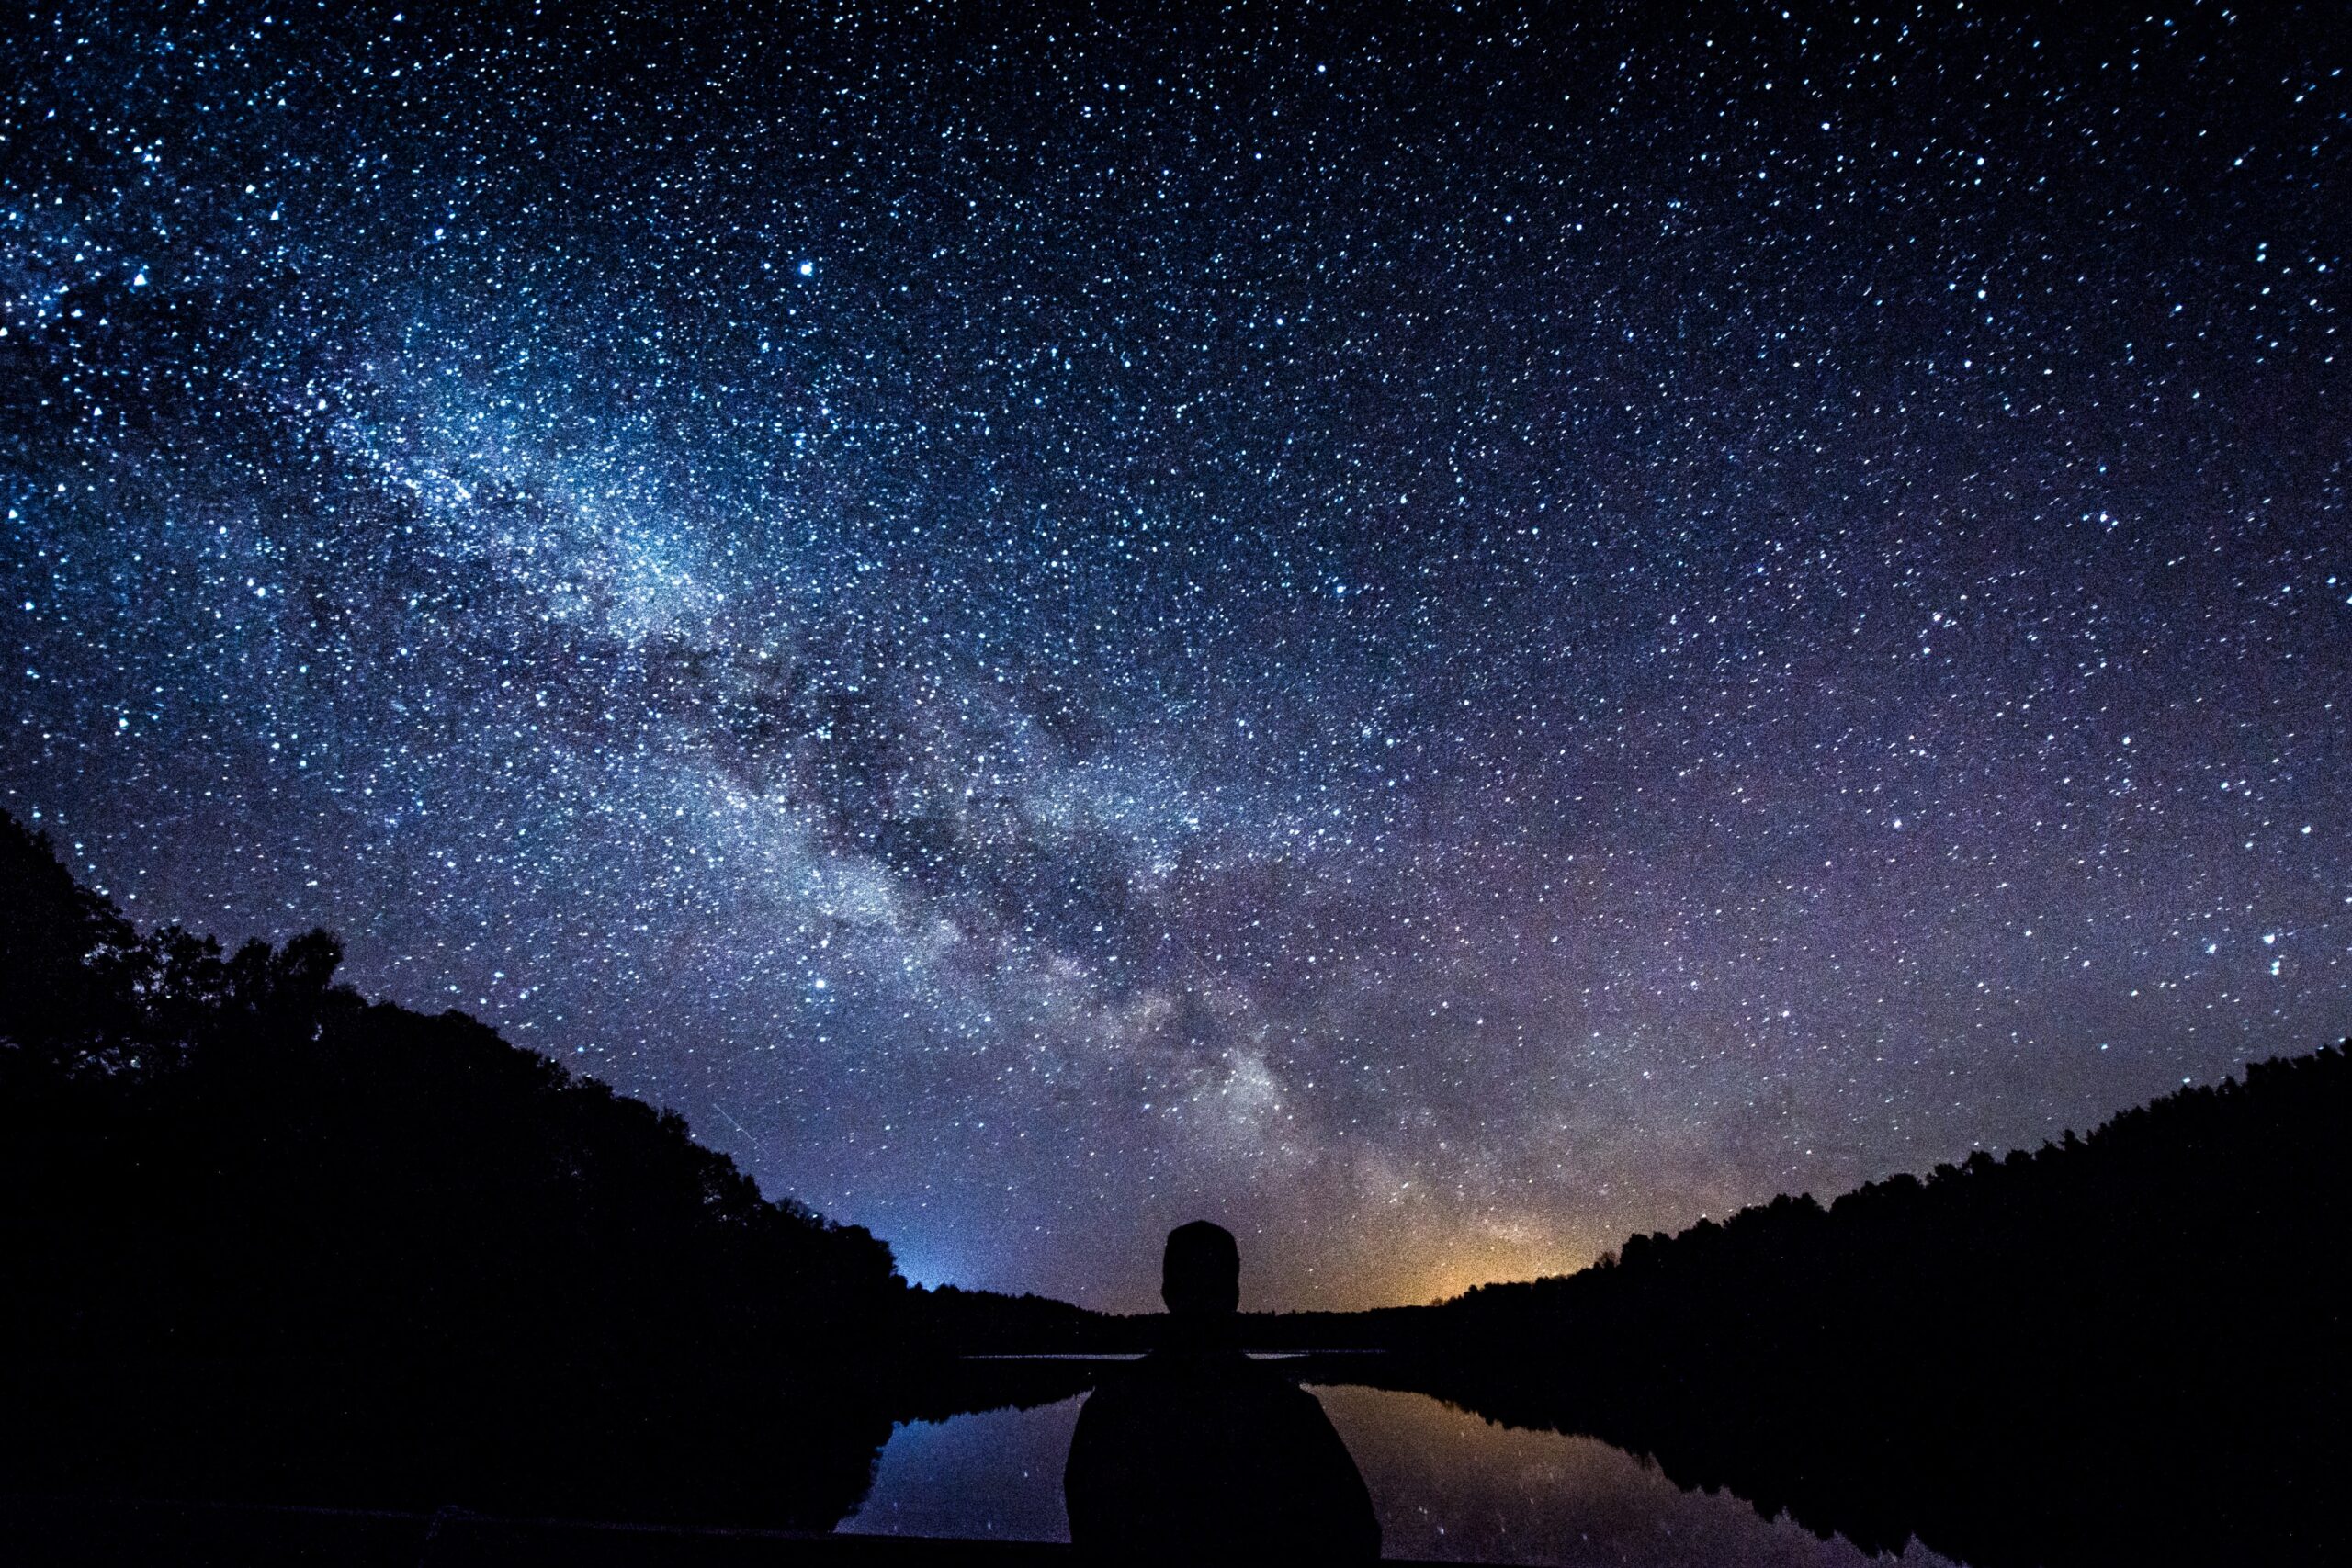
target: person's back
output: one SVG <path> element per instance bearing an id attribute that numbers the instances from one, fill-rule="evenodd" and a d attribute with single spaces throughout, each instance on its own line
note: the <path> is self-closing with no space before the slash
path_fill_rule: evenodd
<path id="1" fill-rule="evenodd" d="M 1227 1340 L 1238 1296 L 1238 1252 L 1228 1233 L 1198 1222 L 1170 1234 L 1163 1288 L 1177 1343 L 1104 1378 L 1080 1412 L 1064 1478 L 1072 1543 L 1085 1558 L 1125 1562 L 1228 1560 L 1365 1561 L 1378 1556 L 1379 1532 L 1362 1478 L 1318 1403 L 1311 1395 L 1231 1348 Z"/>

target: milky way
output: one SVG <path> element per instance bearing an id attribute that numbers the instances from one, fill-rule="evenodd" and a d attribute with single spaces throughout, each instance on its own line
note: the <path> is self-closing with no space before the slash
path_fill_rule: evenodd
<path id="1" fill-rule="evenodd" d="M 38 6 L 0 21 L 0 619 L 9 649 L 0 799 L 136 917 L 238 937 L 334 927 L 368 993 L 469 1013 L 688 1119 L 764 1183 L 889 1237 L 910 1275 L 1145 1305 L 1163 1227 L 1204 1213 L 1241 1233 L 1255 1303 L 1360 1305 L 1579 1264 L 1631 1230 L 2055 1135 L 2172 1087 L 2352 1029 L 2352 447 L 2344 279 L 2352 130 L 2340 12 L 2185 5 L 2125 22 L 2100 6 L 1329 11 L 829 7 L 482 13 L 187 4 Z"/>

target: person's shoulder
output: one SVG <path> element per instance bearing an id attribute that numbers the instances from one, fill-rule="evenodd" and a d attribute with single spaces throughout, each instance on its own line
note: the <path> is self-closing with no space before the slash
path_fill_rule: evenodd
<path id="1" fill-rule="evenodd" d="M 1253 1363 L 1261 1373 L 1257 1384 L 1262 1399 L 1270 1409 L 1295 1422 L 1319 1425 L 1328 1423 L 1328 1416 L 1319 1400 L 1310 1392 L 1290 1377 L 1272 1368 Z"/>
<path id="2" fill-rule="evenodd" d="M 1098 1373 L 1086 1404 L 1111 1407 L 1149 1398 L 1160 1388 L 1178 1380 L 1176 1372 L 1157 1354 L 1135 1359 L 1106 1363 Z"/>
<path id="3" fill-rule="evenodd" d="M 1229 1375 L 1239 1381 L 1245 1381 L 1270 1390 L 1279 1389 L 1286 1393 L 1308 1398 L 1295 1379 L 1284 1370 L 1284 1360 L 1280 1357 L 1265 1359 L 1238 1354 L 1228 1362 Z"/>
<path id="4" fill-rule="evenodd" d="M 1276 1364 L 1238 1354 L 1218 1358 L 1208 1377 L 1219 1386 L 1266 1409 L 1281 1412 L 1319 1410 L 1319 1404 Z"/>
<path id="5" fill-rule="evenodd" d="M 1193 1382 L 1204 1377 L 1215 1377 L 1227 1362 L 1241 1359 L 1238 1356 L 1223 1352 L 1204 1351 L 1181 1347 L 1159 1348 L 1118 1367 L 1122 1381 L 1130 1384 L 1144 1385 L 1170 1382 Z"/>

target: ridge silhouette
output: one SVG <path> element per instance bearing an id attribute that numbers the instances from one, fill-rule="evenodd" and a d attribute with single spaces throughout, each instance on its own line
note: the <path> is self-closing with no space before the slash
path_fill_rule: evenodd
<path id="1" fill-rule="evenodd" d="M 1082 1560 L 1137 1563 L 1254 1560 L 1338 1562 L 1377 1559 L 1381 1535 L 1361 1474 L 1317 1399 L 1243 1353 L 1234 1345 L 1238 1295 L 1238 1247 L 1225 1229 L 1201 1220 L 1170 1232 L 1164 1253 L 1162 1296 L 1169 1308 L 1169 1343 L 1138 1362 L 1105 1376 L 1080 1411 L 1063 1479 L 1071 1540 Z"/>
<path id="2" fill-rule="evenodd" d="M 1890 1552 L 1912 1540 L 1982 1568 L 2346 1560 L 2334 1454 L 2351 1378 L 2335 1254 L 2351 1185 L 2352 1049 L 2249 1064 L 2241 1080 L 2177 1089 L 2082 1136 L 1878 1180 L 1826 1202 L 1796 1195 L 1625 1245 L 1578 1275 L 1478 1288 L 1445 1305 L 1351 1314 L 1238 1314 L 1238 1249 L 1213 1225 L 1171 1236 L 1168 1319 L 1109 1318 L 1040 1297 L 906 1286 L 882 1242 L 760 1190 L 682 1121 L 510 1043 L 473 1019 L 369 1003 L 335 979 L 341 947 L 324 931 L 231 950 L 173 927 L 143 931 L 62 865 L 48 840 L 0 809 L 0 1556 L 22 1555 L 8 1510 L 38 1494 L 166 1497 L 825 1529 L 858 1506 L 894 1420 L 1062 1401 L 1105 1364 L 1000 1359 L 1005 1353 L 1134 1350 L 1170 1325 L 1159 1356 L 1104 1374 L 1064 1475 L 1073 1537 L 1095 1558 L 1368 1558 L 1378 1543 L 1358 1476 L 1317 1403 L 1236 1348 L 1384 1349 L 1327 1363 L 1316 1380 L 1420 1391 L 1508 1425 L 1589 1434 L 1655 1460 L 1678 1485 L 1728 1488 L 1770 1517 Z M 252 1540 L 280 1541 L 292 1516 L 254 1516 Z"/>
<path id="3" fill-rule="evenodd" d="M 888 1246 L 786 1199 L 768 1199 L 728 1157 L 692 1141 L 685 1122 L 505 1041 L 474 1019 L 370 1003 L 334 980 L 342 947 L 324 931 L 230 951 L 172 926 L 141 934 L 106 897 L 77 885 L 45 838 L 0 810 L 0 1473 L 13 1495 L 78 1491 L 377 1507 L 461 1506 L 496 1511 L 825 1529 L 858 1505 L 890 1427 L 889 1402 L 926 1367 Z"/>

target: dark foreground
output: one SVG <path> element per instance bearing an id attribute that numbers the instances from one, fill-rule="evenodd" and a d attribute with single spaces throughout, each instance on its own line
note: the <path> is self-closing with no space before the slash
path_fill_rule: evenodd
<path id="1" fill-rule="evenodd" d="M 848 1568 L 950 1568 L 962 1563 L 1003 1568 L 1072 1562 L 1069 1547 L 1058 1543 L 935 1540 L 777 1530 L 694 1529 L 493 1517 L 452 1511 L 434 1513 L 307 1509 L 231 1505 L 0 1496 L 0 1543 L 9 1562 L 22 1568 L 110 1568 L 122 1564 L 167 1563 L 178 1568 L 287 1568 L 298 1564 L 334 1564 L 337 1568 L 757 1568 L 839 1563 Z"/>
<path id="2" fill-rule="evenodd" d="M 401 1560 L 695 1560 L 698 1554 L 983 1551 L 838 1542 L 826 1532 L 860 1508 L 895 1423 L 1067 1399 L 1091 1386 L 1091 1367 L 971 1357 L 1145 1348 L 1164 1325 L 1038 1300 L 910 1288 L 879 1239 L 760 1190 L 684 1123 L 450 1013 L 428 1018 L 334 984 L 340 948 L 324 931 L 232 952 L 173 928 L 141 933 L 104 895 L 78 886 L 47 840 L 0 815 L 0 1479 L 26 1497 L 206 1497 L 211 1508 L 11 1504 L 0 1552 L 8 1562 L 368 1562 L 378 1547 Z M 2352 1055 L 2334 1047 L 2165 1096 L 2082 1137 L 1879 1180 L 1824 1203 L 1804 1194 L 1626 1244 L 1578 1275 L 1479 1289 L 1440 1307 L 1248 1319 L 1247 1342 L 1270 1349 L 1381 1351 L 1323 1378 L 1424 1393 L 1509 1427 L 1589 1436 L 1869 1551 L 1921 1544 L 1975 1568 L 2113 1568 L 2179 1561 L 2344 1562 L 2338 1450 L 2352 1369 L 2337 1259 L 2352 1202 Z M 481 1522 L 589 1517 L 675 1528 L 624 1530 Z"/>
<path id="3" fill-rule="evenodd" d="M 748 1568 L 766 1564 L 835 1563 L 875 1566 L 974 1563 L 1011 1565 L 1069 1561 L 1067 1546 L 1029 1542 L 944 1541 L 783 1530 L 724 1529 L 494 1517 L 453 1510 L 427 1513 L 77 1498 L 11 1497 L 0 1501 L 0 1540 L 9 1562 L 35 1568 L 168 1562 L 181 1568 L 266 1568 L 316 1563 L 345 1568 L 526 1568 L 541 1563 L 578 1568 Z"/>

